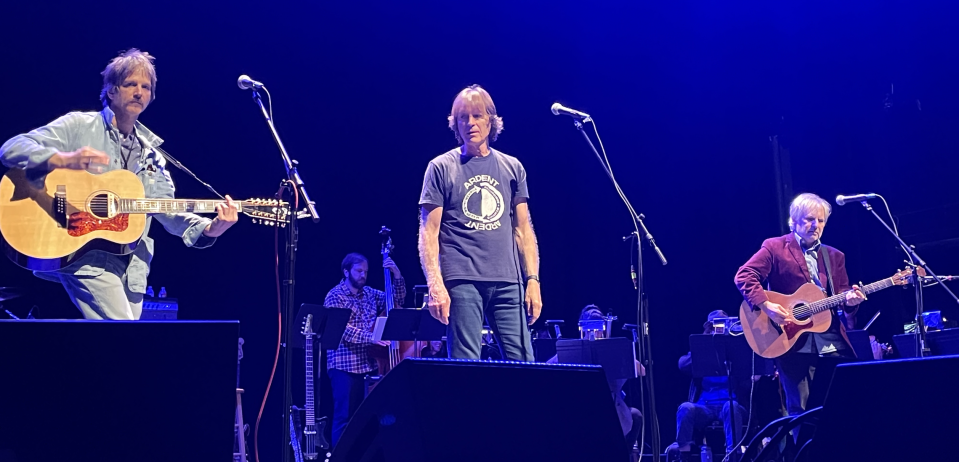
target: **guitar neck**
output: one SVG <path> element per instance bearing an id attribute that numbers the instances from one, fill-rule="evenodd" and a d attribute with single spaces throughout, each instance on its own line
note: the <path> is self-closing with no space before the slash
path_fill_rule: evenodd
<path id="1" fill-rule="evenodd" d="M 312 431 L 315 423 L 314 406 L 313 368 L 313 336 L 311 334 L 305 338 L 304 349 L 306 367 L 305 408 L 305 429 Z"/>
<path id="2" fill-rule="evenodd" d="M 846 298 L 845 293 L 842 293 L 811 303 L 807 305 L 813 314 L 819 313 L 831 309 L 844 303 Z M 861 287 L 861 289 L 865 294 L 869 294 L 894 286 L 893 278 L 891 277 Z"/>
<path id="3" fill-rule="evenodd" d="M 223 200 L 203 200 L 181 199 L 119 199 L 119 208 L 118 213 L 125 214 L 152 213 L 216 213 L 216 205 L 226 202 Z M 249 208 L 253 207 L 252 203 L 248 201 L 234 201 L 242 213 L 244 207 Z"/>

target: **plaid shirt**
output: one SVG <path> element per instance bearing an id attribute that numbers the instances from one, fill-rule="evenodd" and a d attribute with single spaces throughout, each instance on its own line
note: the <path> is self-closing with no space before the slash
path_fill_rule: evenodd
<path id="1" fill-rule="evenodd" d="M 324 301 L 324 307 L 352 309 L 352 313 L 339 347 L 328 355 L 327 368 L 358 374 L 366 373 L 377 369 L 377 362 L 368 354 L 368 346 L 373 343 L 373 330 L 377 314 L 385 311 L 386 301 L 386 293 L 366 286 L 354 295 L 351 291 L 348 283 L 345 279 L 328 293 Z M 406 296 L 405 280 L 401 277 L 393 280 L 394 302 L 397 308 L 401 308 Z"/>

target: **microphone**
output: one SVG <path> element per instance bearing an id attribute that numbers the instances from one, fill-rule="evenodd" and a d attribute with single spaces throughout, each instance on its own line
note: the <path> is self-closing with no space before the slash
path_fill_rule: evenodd
<path id="1" fill-rule="evenodd" d="M 590 118 L 590 115 L 573 109 L 568 108 L 564 106 L 559 103 L 554 103 L 551 107 L 551 112 L 555 115 L 565 115 L 580 119 L 586 119 Z"/>
<path id="2" fill-rule="evenodd" d="M 836 202 L 839 206 L 843 206 L 848 202 L 858 202 L 877 198 L 877 194 L 873 193 L 868 193 L 866 194 L 860 194 L 847 196 L 841 195 L 836 196 Z"/>
<path id="3" fill-rule="evenodd" d="M 256 89 L 263 88 L 264 84 L 258 81 L 252 79 L 247 75 L 243 74 L 238 78 L 237 83 L 240 89 L 246 90 L 251 88 Z"/>
<path id="4" fill-rule="evenodd" d="M 637 274 L 635 268 L 635 266 L 631 264 L 631 276 L 634 287 L 634 290 L 638 290 L 638 281 Z"/>

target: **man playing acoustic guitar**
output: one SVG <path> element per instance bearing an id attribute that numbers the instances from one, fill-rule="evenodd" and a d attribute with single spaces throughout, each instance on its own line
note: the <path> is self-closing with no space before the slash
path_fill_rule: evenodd
<path id="1" fill-rule="evenodd" d="M 135 173 L 143 184 L 146 198 L 173 198 L 174 188 L 164 157 L 155 148 L 163 141 L 136 120 L 155 98 L 156 72 L 150 54 L 134 49 L 122 53 L 108 64 L 102 74 L 104 80 L 101 96 L 103 110 L 99 112 L 71 112 L 44 126 L 12 138 L 0 147 L 0 159 L 5 166 L 29 171 L 28 175 L 37 178 L 56 168 L 84 170 L 94 173 L 125 169 Z M 140 316 L 147 277 L 153 254 L 153 241 L 147 236 L 151 219 L 147 217 L 146 228 L 131 255 L 118 255 L 96 250 L 84 254 L 67 266 L 56 271 L 36 271 L 39 277 L 61 283 L 74 303 L 87 319 L 137 320 Z M 180 237 L 188 247 L 206 248 L 238 220 L 238 206 L 227 196 L 227 202 L 216 205 L 217 216 L 212 220 L 190 213 L 168 213 L 151 215 L 169 232 Z"/>
<path id="2" fill-rule="evenodd" d="M 788 223 L 792 232 L 786 235 L 765 240 L 759 251 L 740 268 L 735 277 L 735 282 L 746 301 L 753 310 L 761 309 L 775 324 L 780 325 L 787 321 L 795 321 L 792 313 L 779 304 L 771 302 L 764 291 L 763 282 L 768 282 L 768 290 L 788 294 L 795 292 L 804 284 L 812 282 L 825 292 L 829 289 L 834 294 L 845 293 L 845 306 L 855 307 L 865 300 L 865 296 L 858 286 L 850 286 L 843 253 L 832 247 L 821 244 L 820 240 L 831 210 L 829 203 L 815 194 L 805 193 L 795 197 L 790 206 Z M 856 356 L 846 336 L 844 326 L 834 310 L 829 328 L 823 333 L 802 333 L 792 349 L 776 359 L 776 364 L 785 393 L 787 410 L 790 415 L 798 415 L 804 411 L 818 358 L 822 355 Z M 847 321 L 854 322 L 855 310 L 843 313 Z"/>

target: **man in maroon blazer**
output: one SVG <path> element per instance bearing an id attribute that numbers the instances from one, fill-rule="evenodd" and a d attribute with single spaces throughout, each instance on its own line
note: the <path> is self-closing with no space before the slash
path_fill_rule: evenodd
<path id="1" fill-rule="evenodd" d="M 805 193 L 795 197 L 790 206 L 789 226 L 792 232 L 786 235 L 765 240 L 760 249 L 736 272 L 735 283 L 752 309 L 762 309 L 772 321 L 781 324 L 789 315 L 781 305 L 769 301 L 764 292 L 763 281 L 769 290 L 785 294 L 792 294 L 803 284 L 813 282 L 829 295 L 846 293 L 846 307 L 850 310 L 843 313 L 844 321 L 854 326 L 856 307 L 866 298 L 858 286 L 850 286 L 846 271 L 844 254 L 835 248 L 821 244 L 820 239 L 831 211 L 830 204 L 815 194 Z M 776 364 L 786 396 L 787 411 L 791 416 L 804 412 L 817 359 L 826 355 L 856 357 L 838 315 L 835 310 L 830 328 L 824 333 L 803 333 L 791 350 L 777 359 Z M 828 253 L 828 270 L 823 254 Z M 829 276 L 832 276 L 832 289 L 830 294 Z"/>

